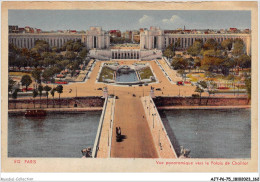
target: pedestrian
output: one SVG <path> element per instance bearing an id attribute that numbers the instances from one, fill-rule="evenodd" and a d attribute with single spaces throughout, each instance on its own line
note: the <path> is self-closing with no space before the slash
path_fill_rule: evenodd
<path id="1" fill-rule="evenodd" d="M 116 127 L 116 133 L 118 136 L 118 127 Z"/>
<path id="2" fill-rule="evenodd" d="M 118 130 L 118 134 L 121 135 L 121 128 L 119 126 Z"/>

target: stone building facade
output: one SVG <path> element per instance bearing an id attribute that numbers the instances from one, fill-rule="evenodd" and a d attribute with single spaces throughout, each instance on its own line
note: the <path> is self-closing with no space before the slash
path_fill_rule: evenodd
<path id="1" fill-rule="evenodd" d="M 34 47 L 36 40 L 44 40 L 48 42 L 51 47 L 55 46 L 59 48 L 65 43 L 70 40 L 79 40 L 86 45 L 87 48 L 91 50 L 91 49 L 96 50 L 92 55 L 96 55 L 100 54 L 100 57 L 105 57 L 111 59 L 150 59 L 154 57 L 158 57 L 161 53 L 155 51 L 163 51 L 166 47 L 172 43 L 174 44 L 179 41 L 181 49 L 185 50 L 186 49 L 196 41 L 194 40 L 200 39 L 204 42 L 208 39 L 214 38 L 219 43 L 227 39 L 233 39 L 240 38 L 244 41 L 245 45 L 245 52 L 249 55 L 251 55 L 251 34 L 209 34 L 194 34 L 166 33 L 158 27 L 152 27 L 148 30 L 140 31 L 140 49 L 136 50 L 128 50 L 110 49 L 110 40 L 109 33 L 105 31 L 100 27 L 91 27 L 86 33 L 82 34 L 60 33 L 9 33 L 9 42 L 20 48 L 26 48 L 30 49 Z"/>
<path id="2" fill-rule="evenodd" d="M 83 38 L 82 42 L 84 42 L 88 49 L 105 49 L 109 48 L 110 44 L 110 39 L 109 34 L 100 27 L 91 27 L 90 30 L 87 31 L 85 36 L 83 36 Z"/>
<path id="3" fill-rule="evenodd" d="M 48 42 L 51 47 L 55 46 L 59 48 L 63 46 L 63 44 L 70 40 L 79 40 L 86 45 L 88 49 L 104 49 L 109 48 L 110 43 L 109 34 L 101 29 L 101 27 L 92 27 L 88 30 L 86 34 L 81 34 L 59 33 L 19 33 L 21 34 L 15 33 L 9 33 L 9 43 L 11 43 L 20 48 L 26 48 L 30 49 L 34 47 L 35 45 L 35 41 L 38 40 L 43 40 Z"/>
<path id="4" fill-rule="evenodd" d="M 195 40 L 202 39 L 203 43 L 207 41 L 207 39 L 214 39 L 219 43 L 220 43 L 224 40 L 229 39 L 234 39 L 232 40 L 239 38 L 243 40 L 245 44 L 245 51 L 249 56 L 251 53 L 251 35 L 249 34 L 191 34 L 193 33 L 188 34 L 172 33 L 174 34 L 168 33 L 166 33 L 158 27 L 150 27 L 150 29 L 148 30 L 144 30 L 144 31 L 140 33 L 140 49 L 143 50 L 147 49 L 149 50 L 154 49 L 158 49 L 162 50 L 172 43 L 175 44 L 178 40 L 180 43 L 180 48 L 184 49 L 184 50 L 191 46 Z"/>

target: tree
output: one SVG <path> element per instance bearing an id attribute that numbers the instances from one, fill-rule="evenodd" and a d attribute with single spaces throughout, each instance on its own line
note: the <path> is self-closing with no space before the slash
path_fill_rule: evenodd
<path id="1" fill-rule="evenodd" d="M 199 88 L 201 87 L 197 85 L 195 91 L 196 92 L 200 93 L 200 96 L 199 105 L 201 105 L 201 94 L 205 91 L 201 88 Z"/>
<path id="2" fill-rule="evenodd" d="M 43 40 L 37 40 L 36 39 L 35 44 L 33 51 L 37 51 L 35 52 L 40 53 L 45 52 L 50 50 L 50 48 L 49 43 Z"/>
<path id="3" fill-rule="evenodd" d="M 70 60 L 74 60 L 76 58 L 76 54 L 72 51 L 67 51 L 65 55 L 66 58 Z"/>
<path id="4" fill-rule="evenodd" d="M 61 60 L 63 61 L 59 61 L 57 64 L 57 65 L 60 69 L 64 69 L 70 62 L 69 60 Z"/>
<path id="5" fill-rule="evenodd" d="M 211 94 L 215 94 L 215 90 L 217 89 L 217 85 L 213 80 L 212 82 L 211 80 L 210 85 L 211 90 L 209 92 L 209 96 Z"/>
<path id="6" fill-rule="evenodd" d="M 249 101 L 251 98 L 251 75 L 250 77 L 246 78 L 245 83 L 248 96 Z"/>
<path id="7" fill-rule="evenodd" d="M 40 99 L 40 109 L 41 107 L 41 99 L 43 88 L 43 86 L 41 85 L 39 85 L 38 88 Z"/>
<path id="8" fill-rule="evenodd" d="M 235 83 L 234 85 L 235 80 L 235 76 L 231 74 L 230 74 L 225 78 L 230 81 L 231 81 L 234 88 L 235 88 Z M 235 91 L 234 94 L 235 96 Z"/>
<path id="9" fill-rule="evenodd" d="M 201 59 L 198 57 L 196 57 L 194 61 L 194 67 L 197 68 L 195 69 L 200 68 L 201 64 Z"/>
<path id="10" fill-rule="evenodd" d="M 53 88 L 50 93 L 51 93 L 51 94 L 53 98 L 53 109 L 54 107 L 54 97 L 56 89 L 54 88 Z"/>
<path id="11" fill-rule="evenodd" d="M 170 49 L 167 48 L 163 53 L 164 56 L 168 58 L 168 59 L 173 57 L 174 55 L 174 51 Z"/>
<path id="12" fill-rule="evenodd" d="M 83 48 L 79 53 L 79 57 L 80 57 L 84 60 L 87 56 L 88 52 L 87 48 Z"/>
<path id="13" fill-rule="evenodd" d="M 194 66 L 194 59 L 191 57 L 186 59 L 188 64 L 189 71 L 190 73 L 191 68 L 195 67 Z"/>
<path id="14" fill-rule="evenodd" d="M 53 71 L 51 68 L 46 68 L 48 69 L 45 69 L 42 75 L 42 76 L 44 80 L 45 81 L 49 81 L 51 77 L 53 77 L 55 73 Z"/>
<path id="15" fill-rule="evenodd" d="M 46 68 L 47 67 L 51 65 L 54 65 L 55 64 L 55 60 L 52 58 L 48 58 L 50 57 L 46 58 L 43 60 L 43 63 Z"/>
<path id="16" fill-rule="evenodd" d="M 239 56 L 237 60 L 238 60 L 238 66 L 242 68 L 242 69 L 245 68 L 251 68 L 251 57 L 245 54 L 243 54 Z"/>
<path id="17" fill-rule="evenodd" d="M 63 86 L 62 85 L 58 85 L 56 88 L 56 90 L 59 95 L 59 100 L 60 108 L 61 108 L 60 95 L 62 92 L 63 94 Z"/>
<path id="18" fill-rule="evenodd" d="M 199 90 L 200 94 L 200 105 L 201 103 L 201 93 L 205 91 L 204 90 L 208 88 L 208 86 L 206 82 L 205 81 L 201 81 L 197 83 L 200 85 L 200 89 L 201 89 L 203 90 Z M 208 101 L 208 97 L 206 103 L 207 106 Z"/>
<path id="19" fill-rule="evenodd" d="M 22 76 L 21 82 L 23 87 L 24 85 L 26 88 L 26 93 L 28 88 L 28 87 L 32 82 L 32 80 L 30 76 L 29 75 L 26 75 Z"/>
<path id="20" fill-rule="evenodd" d="M 213 38 L 209 39 L 206 39 L 208 40 L 204 43 L 203 48 L 206 50 L 216 50 L 218 46 L 218 43 L 214 40 L 216 39 L 211 39 Z"/>
<path id="21" fill-rule="evenodd" d="M 15 81 L 10 78 L 8 80 L 8 92 L 10 92 L 11 94 L 14 84 L 15 86 L 16 81 Z"/>
<path id="22" fill-rule="evenodd" d="M 35 68 L 32 72 L 32 76 L 35 80 L 35 82 L 40 83 L 41 83 L 41 70 L 37 68 Z"/>
<path id="23" fill-rule="evenodd" d="M 47 101 L 47 109 L 48 107 L 48 98 L 49 92 L 51 89 L 51 87 L 50 87 L 47 85 L 43 88 L 46 93 Z"/>
<path id="24" fill-rule="evenodd" d="M 203 89 L 206 89 L 208 87 L 206 82 L 204 81 L 200 81 L 199 83 Z"/>
<path id="25" fill-rule="evenodd" d="M 196 56 L 200 54 L 202 48 L 202 44 L 201 41 L 197 41 L 197 40 L 193 43 L 194 44 L 187 49 L 188 54 L 193 55 L 191 56 Z"/>
<path id="26" fill-rule="evenodd" d="M 15 110 L 16 108 L 16 101 L 18 94 L 19 89 L 14 89 L 16 90 L 12 93 L 12 97 L 15 101 Z"/>
<path id="27" fill-rule="evenodd" d="M 244 52 L 244 47 L 245 47 L 244 43 L 242 39 L 237 39 L 234 41 L 234 45 L 233 52 L 232 50 L 233 55 L 238 56 L 243 54 Z"/>
<path id="28" fill-rule="evenodd" d="M 38 93 L 38 92 L 35 88 L 33 91 L 34 104 L 34 109 L 35 107 L 35 98 L 37 97 Z"/>
<path id="29" fill-rule="evenodd" d="M 184 69 L 185 71 L 186 67 L 187 69 L 188 63 L 187 59 L 184 59 L 180 57 L 181 58 L 176 57 L 178 58 L 174 58 L 171 65 L 172 65 L 173 69 L 177 70 L 178 69 Z"/>
<path id="30" fill-rule="evenodd" d="M 222 49 L 223 48 L 226 50 L 230 51 L 232 49 L 232 45 L 233 43 L 232 39 L 227 39 L 221 42 Z"/>

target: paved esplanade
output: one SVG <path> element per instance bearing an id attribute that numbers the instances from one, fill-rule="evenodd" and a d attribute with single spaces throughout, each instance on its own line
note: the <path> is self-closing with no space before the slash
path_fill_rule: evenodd
<path id="1" fill-rule="evenodd" d="M 102 96 L 104 92 L 98 88 L 108 87 L 108 93 L 119 97 L 115 101 L 115 108 L 112 135 L 110 157 L 121 158 L 157 158 L 158 156 L 154 141 L 147 120 L 141 100 L 141 97 L 149 95 L 151 86 L 162 89 L 160 90 L 155 90 L 155 96 L 175 96 L 179 95 L 184 96 L 189 96 L 194 93 L 195 86 L 186 85 L 181 87 L 171 83 L 165 76 L 161 69 L 155 61 L 142 61 L 142 63 L 149 63 L 158 81 L 148 86 L 141 86 L 136 85 L 131 87 L 127 86 L 117 86 L 109 84 L 101 83 L 96 82 L 100 68 L 101 68 L 102 61 L 96 62 L 93 70 L 89 76 L 89 78 L 86 82 L 69 84 L 70 85 L 65 85 L 61 97 L 75 97 L 77 89 L 77 97 L 86 96 Z M 108 145 L 110 143 L 108 139 L 110 136 L 110 129 L 103 129 L 101 135 L 100 144 Z M 121 141 L 123 142 L 116 142 L 116 127 L 121 127 L 122 133 L 126 138 Z M 103 146 L 97 154 L 97 157 L 108 157 L 109 153 Z M 126 60 L 118 60 L 119 64 L 129 65 L 140 61 Z M 108 109 L 107 112 L 110 113 L 112 109 Z M 56 99 L 59 94 L 55 94 Z M 105 148 L 109 151 L 109 147 Z M 109 116 L 104 118 L 110 118 Z M 103 154 L 99 153 L 103 151 Z M 136 97 L 133 96 L 134 93 Z"/>
<path id="2" fill-rule="evenodd" d="M 111 157 L 126 158 L 157 158 L 158 156 L 154 145 L 152 136 L 148 126 L 143 107 L 140 99 L 138 94 L 134 98 L 131 91 L 129 94 L 119 95 L 119 99 L 116 100 L 115 117 L 113 128 L 114 132 L 112 138 Z M 120 142 L 116 142 L 116 127 L 120 127 L 123 137 L 126 137 Z"/>

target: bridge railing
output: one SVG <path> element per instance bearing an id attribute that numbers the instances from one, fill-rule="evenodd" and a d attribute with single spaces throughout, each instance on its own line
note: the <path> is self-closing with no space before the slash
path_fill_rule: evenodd
<path id="1" fill-rule="evenodd" d="M 106 97 L 105 100 L 103 107 L 102 113 L 101 115 L 99 124 L 97 132 L 96 137 L 93 148 L 92 157 L 94 158 L 96 157 L 99 145 L 100 138 L 103 124 L 105 113 L 107 105 L 108 97 Z"/>
<path id="2" fill-rule="evenodd" d="M 160 158 L 176 158 L 178 157 L 169 137 L 162 121 L 158 111 L 151 97 L 149 96 L 147 96 L 142 98 L 142 101 L 144 108 L 146 116 L 150 130 L 155 144 L 155 147 Z"/>

